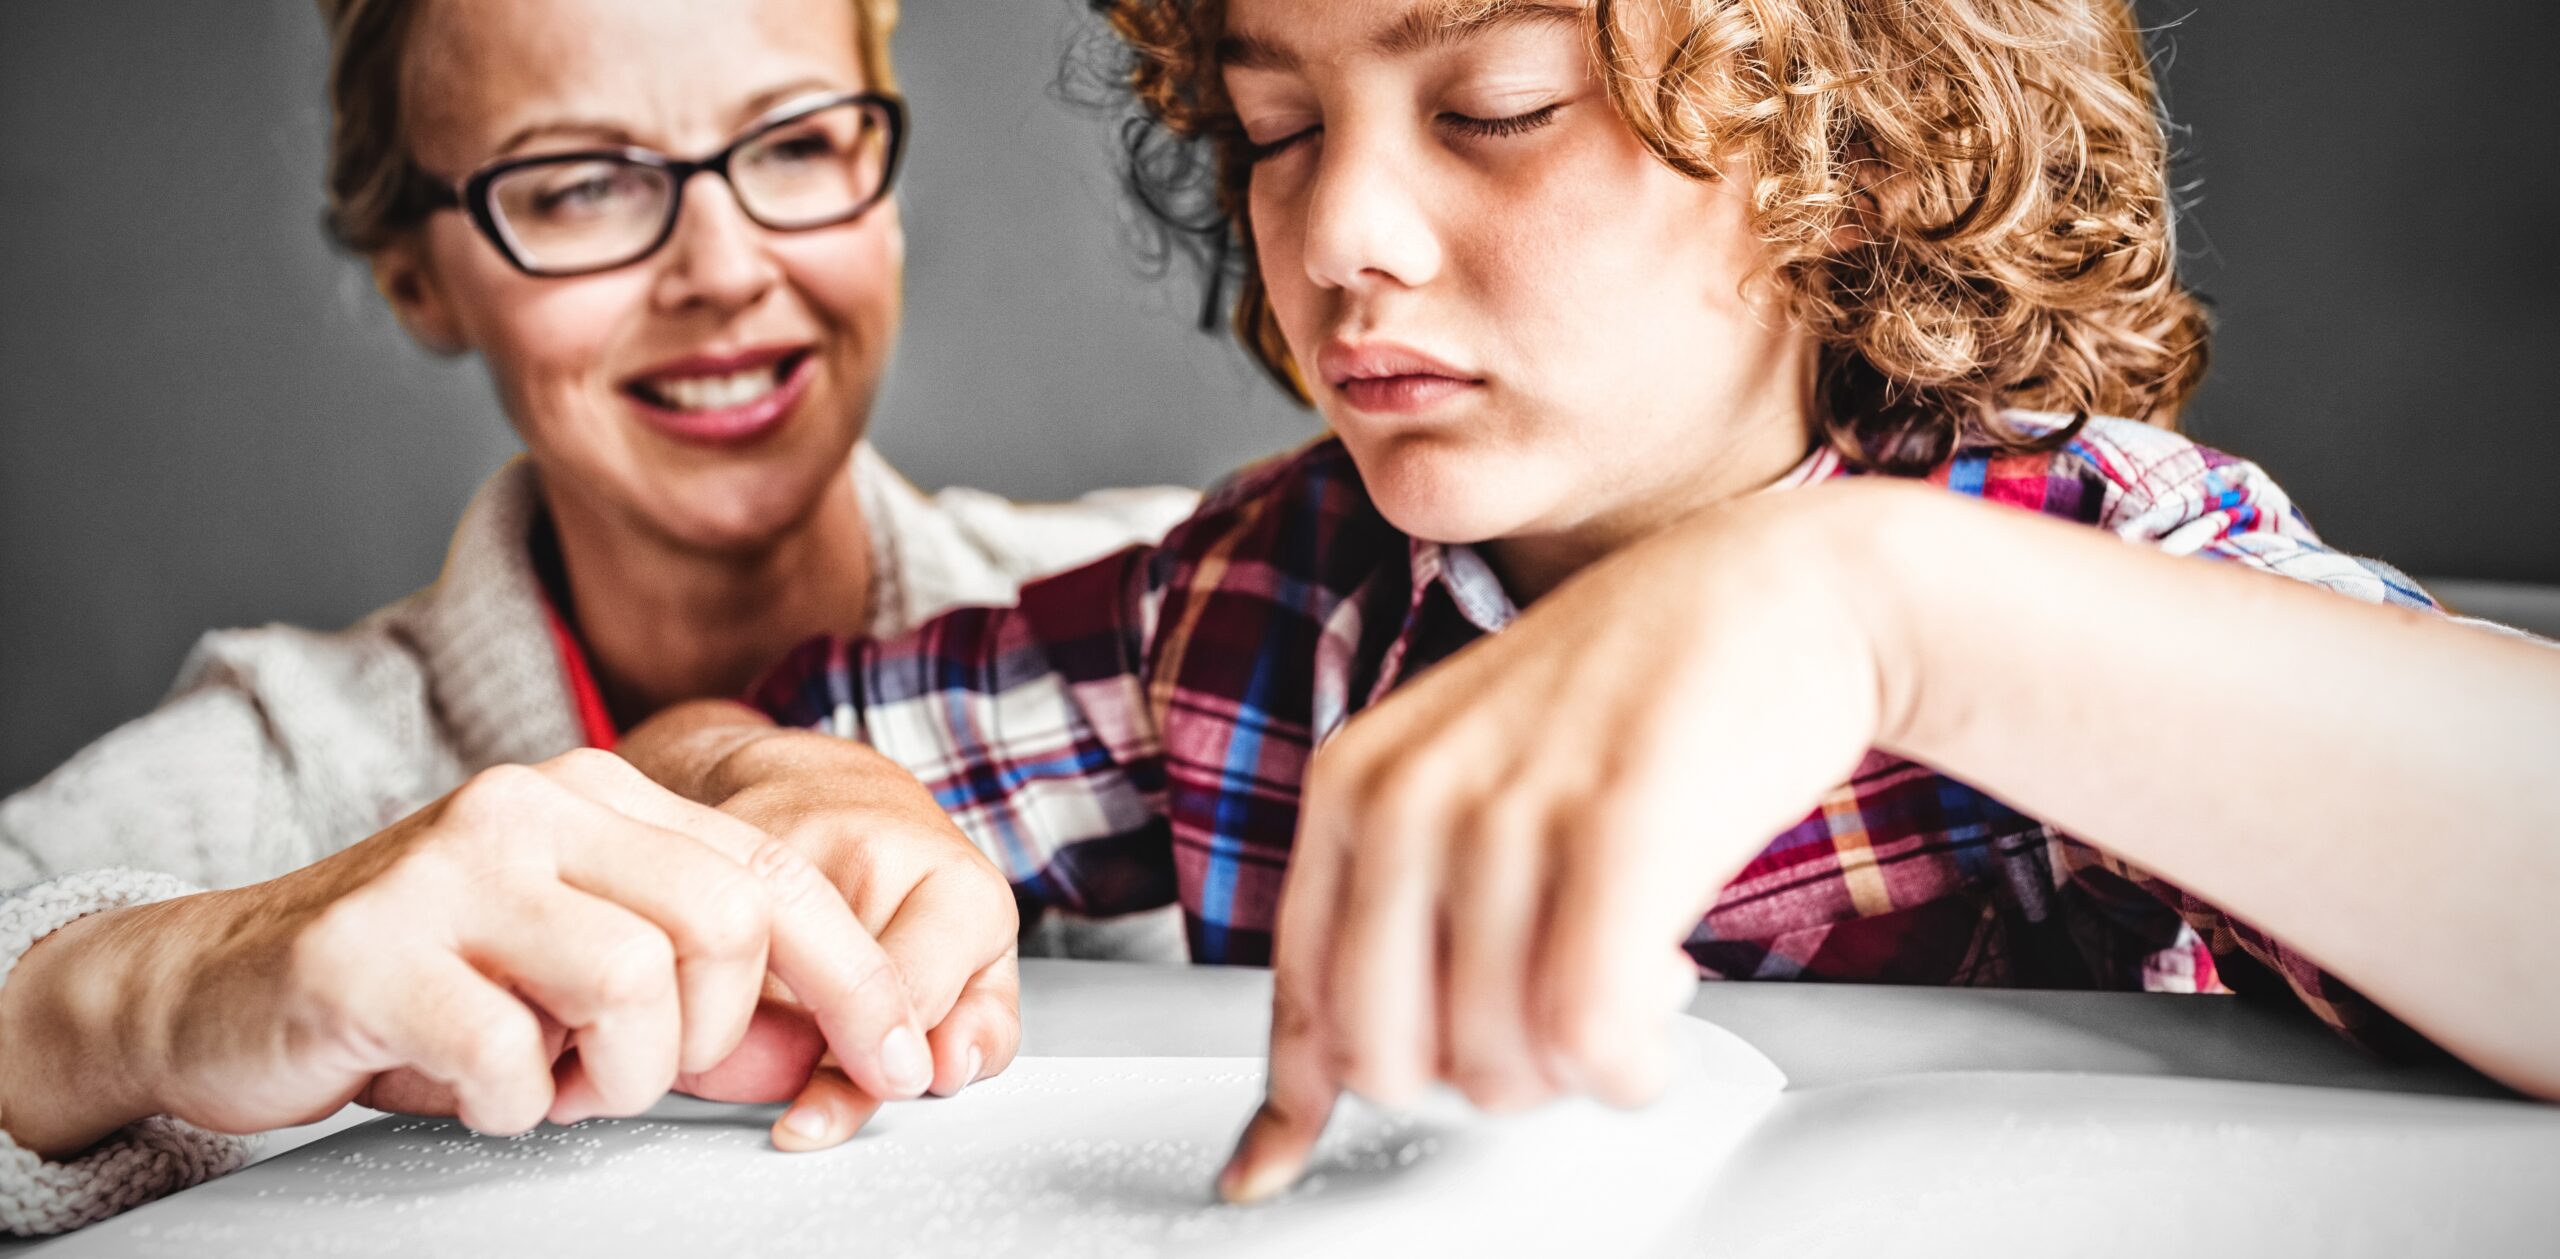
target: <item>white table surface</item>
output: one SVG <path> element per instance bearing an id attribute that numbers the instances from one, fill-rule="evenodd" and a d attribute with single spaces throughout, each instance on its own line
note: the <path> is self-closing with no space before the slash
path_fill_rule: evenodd
<path id="1" fill-rule="evenodd" d="M 1718 1219 L 1785 1247 L 1744 1245 L 1725 1227 L 1715 1248 L 1745 1253 L 1857 1252 L 1879 1238 L 1922 1253 L 2026 1247 L 2098 1254 L 2157 1254 L 2161 1246 L 2201 1242 L 2228 1253 L 2393 1253 L 2457 1241 L 2463 1253 L 2560 1254 L 2560 1186 L 2560 1108 L 2523 1100 L 2455 1065 L 2393 1066 L 2361 1054 L 2300 1014 L 2226 998 L 1768 983 L 1703 985 L 1690 1011 L 1739 1033 L 1789 1075 L 1789 1098 L 1736 1164 L 1746 1171 L 1718 1201 Z M 1031 960 L 1024 963 L 1024 1055 L 1225 1057 L 1260 1054 L 1268 1024 L 1269 972 L 1256 969 Z M 266 1157 L 328 1158 L 327 1148 L 294 1155 L 293 1148 L 365 1119 L 358 1114 L 273 1139 Z M 185 1193 L 147 1211 L 184 1213 Z M 2057 1220 L 2076 1226 L 2070 1238 L 2052 1236 Z M 1823 1231 L 1794 1235 L 1816 1217 Z M 1957 1235 L 1990 1220 L 1980 1237 Z"/>
<path id="2" fill-rule="evenodd" d="M 2415 1067 L 2384 1063 L 2348 1045 L 2304 1014 L 2225 997 L 1782 983 L 1702 983 L 1689 1012 L 1735 1031 L 1777 1063 L 1797 1089 L 1932 1071 L 2061 1071 L 2220 1079 L 2492 1098 L 2514 1095 L 2454 1063 Z M 1024 1054 L 1220 1056 L 1259 1055 L 1267 1039 L 1271 974 L 1262 968 L 1180 967 L 1033 959 L 1023 962 Z"/>

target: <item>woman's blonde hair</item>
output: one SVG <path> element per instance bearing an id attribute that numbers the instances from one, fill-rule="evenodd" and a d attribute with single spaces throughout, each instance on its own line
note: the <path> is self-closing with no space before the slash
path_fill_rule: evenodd
<path id="1" fill-rule="evenodd" d="M 326 181 L 328 204 L 324 222 L 332 238 L 356 254 L 372 254 L 415 225 L 427 212 L 424 183 L 402 130 L 403 77 L 409 34 L 423 0 L 316 0 L 330 40 L 329 92 L 331 121 Z M 852 0 L 858 51 L 869 88 L 884 92 L 896 90 L 889 46 L 898 14 L 897 0 Z"/>
<path id="2" fill-rule="evenodd" d="M 2024 449 L 2059 444 L 2093 413 L 2171 423 L 2207 367 L 2209 326 L 2201 301 L 2177 279 L 2166 139 L 2143 39 L 2125 0 L 1594 0 L 1590 38 L 1615 109 L 1656 158 L 1691 177 L 1744 181 L 1753 231 L 1770 247 L 1766 274 L 1785 311 L 1820 342 L 1819 424 L 1828 443 L 1863 465 L 1909 472 L 1939 463 L 1962 441 Z M 1223 281 L 1235 283 L 1234 333 L 1283 386 L 1306 399 L 1254 268 L 1242 132 L 1224 95 L 1216 55 L 1226 0 L 1090 0 L 1124 46 L 1109 75 L 1140 107 L 1125 129 L 1128 183 L 1163 241 L 1210 267 L 1212 311 Z M 2076 414 L 2072 426 L 2037 438 L 2001 419 L 2008 407 Z M 1450 18 L 1462 21 L 1505 0 L 1452 0 Z"/>

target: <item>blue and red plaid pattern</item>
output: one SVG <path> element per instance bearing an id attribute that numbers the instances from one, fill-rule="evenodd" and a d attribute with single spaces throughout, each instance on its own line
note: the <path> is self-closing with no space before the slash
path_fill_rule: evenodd
<path id="1" fill-rule="evenodd" d="M 960 825 L 1002 864 L 1028 915 L 1052 905 L 1099 917 L 1180 902 L 1197 962 L 1266 964 L 1310 753 L 1351 715 L 1516 614 L 1481 555 L 1400 534 L 1374 508 L 1346 451 L 1330 439 L 1235 476 L 1164 540 L 1025 587 L 1017 607 L 955 610 L 894 641 L 815 640 L 791 654 L 757 689 L 757 701 L 780 721 L 865 739 L 918 774 Z M 2286 989 L 2328 1023 L 2362 1039 L 2402 1042 L 2406 1030 L 2283 943 L 1958 781 L 1877 752 L 1802 821 L 1777 837 L 1724 891 L 1687 942 L 1703 973 L 1717 977 L 2197 991 Z M 1952 491 L 2084 524 L 2167 551 L 2238 562 L 2371 601 L 2432 608 L 2426 595 L 2394 571 L 2325 549 L 2282 491 L 2256 467 L 2141 423 L 2101 419 L 2052 455 L 1960 453 L 1928 478 Z M 1817 452 L 1777 488 L 1856 474 L 1827 452 Z"/>

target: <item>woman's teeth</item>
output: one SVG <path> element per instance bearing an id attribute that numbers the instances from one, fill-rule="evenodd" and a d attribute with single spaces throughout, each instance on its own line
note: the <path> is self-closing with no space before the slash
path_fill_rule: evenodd
<path id="1" fill-rule="evenodd" d="M 676 410 L 693 411 L 727 410 L 753 404 L 778 388 L 786 361 L 719 376 L 705 377 L 673 377 L 641 382 L 639 387 L 652 401 Z"/>

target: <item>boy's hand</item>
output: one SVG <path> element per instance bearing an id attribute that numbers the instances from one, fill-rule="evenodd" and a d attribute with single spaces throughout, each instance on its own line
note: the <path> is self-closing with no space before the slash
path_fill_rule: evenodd
<path id="1" fill-rule="evenodd" d="M 949 1094 L 1008 1065 L 1019 1044 L 1016 906 L 1009 886 L 991 862 L 957 829 L 915 777 L 865 745 L 812 732 L 778 729 L 759 713 L 740 705 L 707 700 L 673 708 L 635 730 L 620 750 L 652 778 L 771 834 L 810 861 L 878 942 L 926 1036 L 911 1048 L 934 1093 Z M 822 1046 L 785 994 L 769 987 L 768 1000 L 740 1051 L 718 1067 L 680 1082 L 685 1091 L 722 1100 L 764 1101 L 799 1092 L 773 1134 L 778 1147 L 817 1149 L 849 1139 L 877 1108 L 881 1099 L 829 1066 L 810 1071 Z"/>
<path id="2" fill-rule="evenodd" d="M 1841 588 L 1828 497 L 1854 497 L 1820 489 L 1733 504 L 1622 551 L 1565 583 L 1504 632 L 1464 650 L 1346 725 L 1314 758 L 1278 918 L 1269 1090 L 1217 1185 L 1228 1201 L 1260 1200 L 1295 1182 L 1342 1089 L 1394 1106 L 1445 1080 L 1486 1110 L 1520 1109 L 1569 1092 L 1626 1105 L 1649 1099 L 1665 1081 L 1668 1017 L 1694 988 L 1696 968 L 1679 948 L 1729 878 L 1854 771 L 1888 708 L 1873 638 Z"/>

